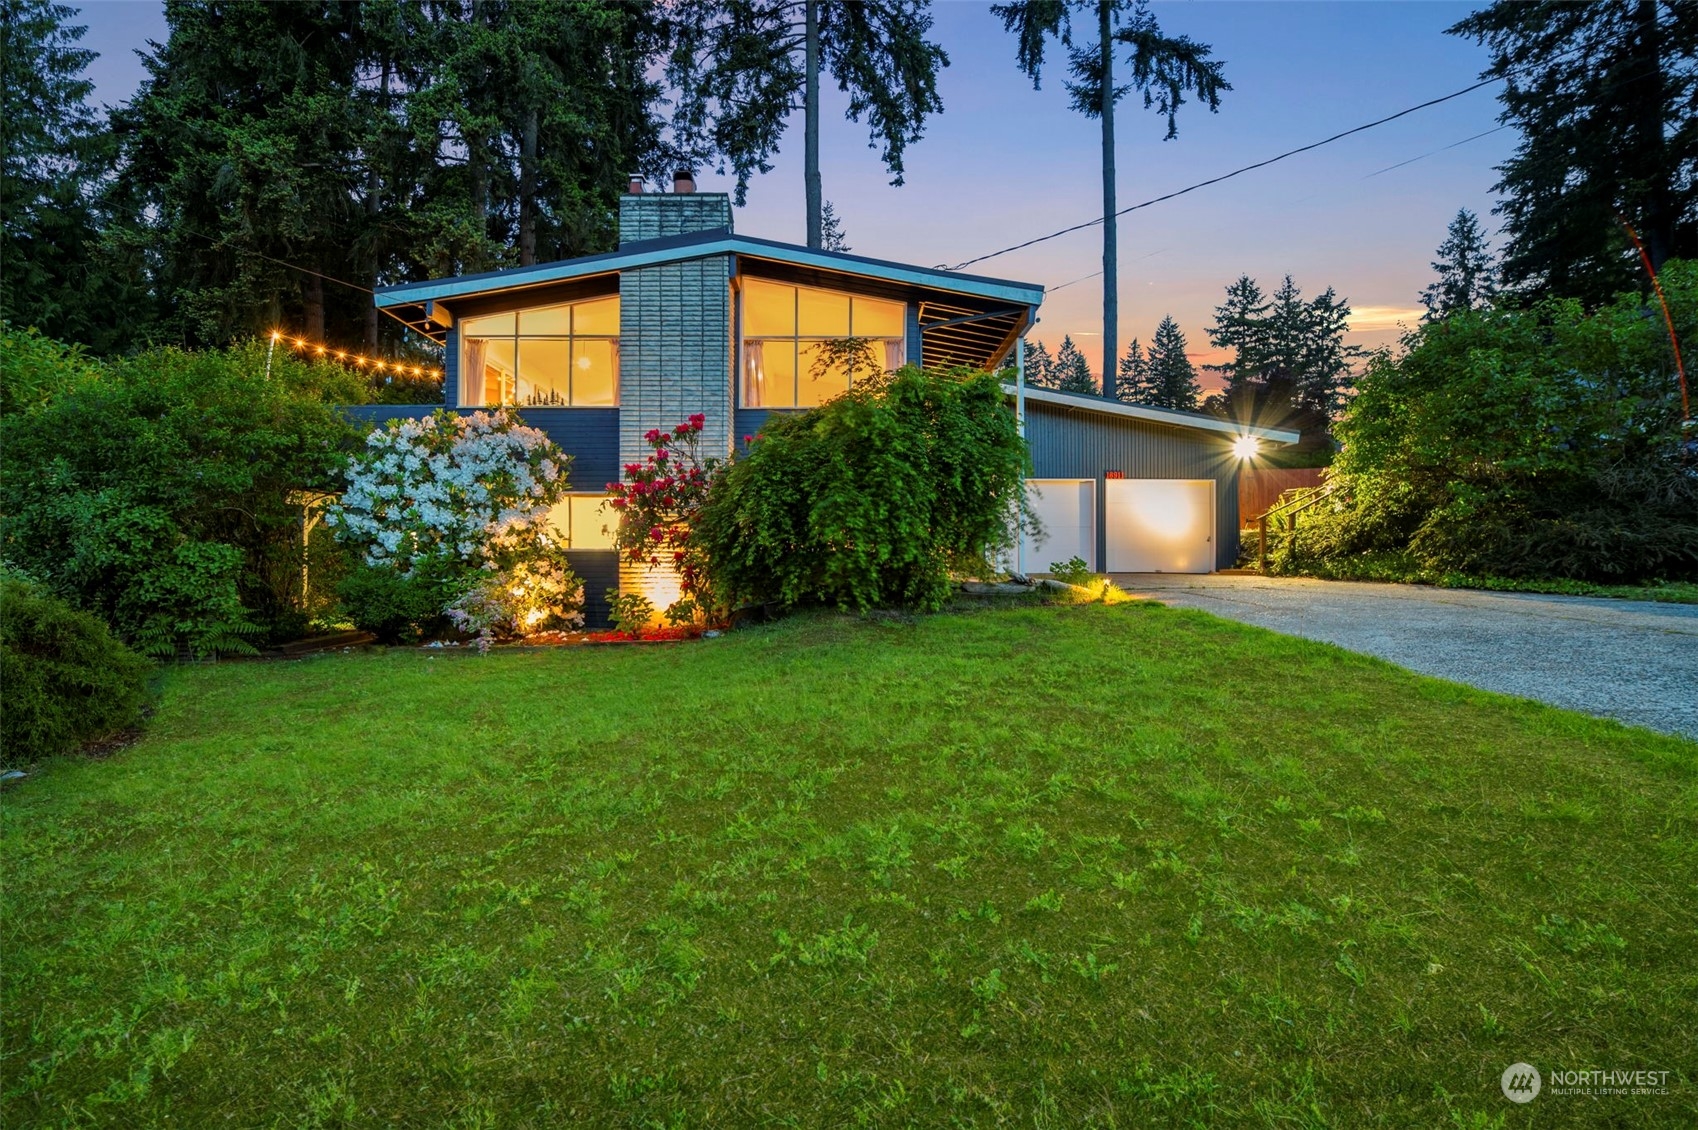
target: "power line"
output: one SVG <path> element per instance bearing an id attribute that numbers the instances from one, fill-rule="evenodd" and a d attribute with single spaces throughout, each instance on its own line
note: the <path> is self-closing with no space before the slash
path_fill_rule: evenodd
<path id="1" fill-rule="evenodd" d="M 1492 129 L 1484 131 L 1450 144 L 1398 163 L 1386 167 L 1364 175 L 1363 179 L 1368 179 L 1405 166 L 1434 155 L 1510 128 L 1510 125 L 1501 125 Z"/>
<path id="2" fill-rule="evenodd" d="M 1495 76 L 1480 81 L 1460 90 L 1418 104 L 1368 123 L 1343 131 L 1321 140 L 1286 151 L 1273 157 L 1238 168 L 1229 172 L 1119 210 L 1114 214 L 1118 217 L 1214 185 L 1391 122 L 1413 113 L 1457 98 L 1502 80 L 1505 76 Z M 1069 234 L 1101 225 L 1105 218 L 1099 217 L 1015 245 L 949 266 L 939 264 L 937 269 L 957 271 L 969 266 Z"/>

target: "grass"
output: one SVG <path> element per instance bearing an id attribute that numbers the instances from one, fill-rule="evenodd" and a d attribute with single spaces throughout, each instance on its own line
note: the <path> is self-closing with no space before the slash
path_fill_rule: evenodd
<path id="1" fill-rule="evenodd" d="M 1558 578 L 1536 579 L 1510 578 L 1439 571 L 1419 565 L 1406 553 L 1366 553 L 1336 560 L 1303 559 L 1283 562 L 1275 571 L 1290 575 L 1312 576 L 1320 579 L 1432 585 L 1437 587 L 1595 597 L 1698 605 L 1698 582 L 1669 580 L 1652 581 L 1641 584 L 1606 584 Z M 1254 565 L 1254 532 L 1244 537 L 1250 561 Z"/>
<path id="2" fill-rule="evenodd" d="M 1419 677 L 1376 660 L 1188 612 L 1140 602 L 901 619 L 806 618 L 677 647 L 499 652 L 487 658 L 396 652 L 177 669 L 146 738 L 108 761 L 53 761 L 5 798 L 3 1107 L 5 1126 L 460 1126 L 1668 1126 L 1698 1121 L 1691 1033 L 1698 1029 L 1698 745 Z M 1503 1099 L 1498 1076 L 1516 1060 L 1554 1069 L 1668 1070 L 1666 1095 Z"/>

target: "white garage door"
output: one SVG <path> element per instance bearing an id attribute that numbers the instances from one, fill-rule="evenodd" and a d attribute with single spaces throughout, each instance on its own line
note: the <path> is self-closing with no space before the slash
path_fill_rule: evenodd
<path id="1" fill-rule="evenodd" d="M 1065 562 L 1076 556 L 1084 560 L 1089 568 L 1095 569 L 1096 522 L 1095 481 L 1091 479 L 1033 479 L 1027 481 L 1029 503 L 1042 528 L 1042 535 L 1035 539 L 1028 535 L 1022 536 L 1022 570 L 1031 573 L 1048 573 L 1052 563 Z"/>
<path id="2" fill-rule="evenodd" d="M 1214 518 L 1215 483 L 1211 480 L 1113 479 L 1105 481 L 1107 572 L 1132 572 L 1208 573 L 1215 569 Z"/>

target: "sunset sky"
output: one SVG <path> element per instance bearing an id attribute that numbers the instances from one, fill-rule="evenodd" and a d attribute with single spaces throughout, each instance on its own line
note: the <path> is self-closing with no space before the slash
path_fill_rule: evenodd
<path id="1" fill-rule="evenodd" d="M 1289 272 L 1308 296 L 1331 285 L 1351 301 L 1353 340 L 1369 347 L 1396 340 L 1398 323 L 1417 321 L 1433 255 L 1458 207 L 1470 207 L 1493 233 L 1494 169 L 1514 148 L 1517 134 L 1507 129 L 1455 145 L 1498 126 L 1495 84 L 1319 150 L 1120 219 L 1121 348 L 1131 336 L 1147 343 L 1164 313 L 1176 317 L 1199 364 L 1216 359 L 1205 334 L 1226 284 L 1247 272 L 1271 292 Z M 825 196 L 835 202 L 854 252 L 922 265 L 952 264 L 1101 215 L 1098 125 L 1069 109 L 1062 83 L 1066 59 L 1056 53 L 1039 92 L 1013 65 L 1013 42 L 984 3 L 936 3 L 934 37 L 952 57 L 939 82 L 945 110 L 908 151 L 906 186 L 892 188 L 862 125 L 843 120 L 845 99 L 828 79 L 822 144 Z M 1442 32 L 1479 5 L 1448 3 L 1284 2 L 1155 3 L 1162 30 L 1210 43 L 1232 85 L 1216 115 L 1190 103 L 1181 110 L 1178 139 L 1163 143 L 1164 122 L 1129 96 L 1117 114 L 1121 208 L 1468 86 L 1487 63 L 1482 48 Z M 1089 229 L 970 267 L 970 271 L 1042 284 L 1050 289 L 1035 336 L 1054 350 L 1069 333 L 1096 369 L 1100 362 L 1101 234 Z M 144 74 L 133 52 L 165 34 L 162 4 L 148 0 L 82 4 L 86 46 L 103 55 L 91 68 L 98 103 L 116 106 L 132 97 Z M 757 179 L 735 221 L 741 233 L 800 243 L 805 239 L 799 112 L 771 173 Z M 729 180 L 703 170 L 702 190 L 727 189 Z"/>

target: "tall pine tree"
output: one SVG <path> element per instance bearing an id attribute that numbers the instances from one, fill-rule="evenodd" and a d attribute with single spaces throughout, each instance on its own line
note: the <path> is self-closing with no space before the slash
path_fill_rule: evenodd
<path id="1" fill-rule="evenodd" d="M 679 93 L 674 126 L 684 152 L 725 161 L 736 175 L 736 201 L 742 204 L 752 173 L 769 171 L 792 110 L 804 110 L 804 180 L 808 247 L 823 248 L 823 188 L 820 169 L 820 78 L 827 72 L 849 97 L 848 119 L 858 122 L 866 115 L 873 144 L 882 146 L 882 160 L 897 186 L 903 183 L 905 146 L 919 139 L 927 117 L 942 111 L 936 80 L 949 56 L 928 37 L 932 21 L 927 0 L 680 0 L 669 11 L 677 35 L 667 75 Z"/>
<path id="2" fill-rule="evenodd" d="M 1090 371 L 1087 361 L 1068 335 L 1064 339 L 1055 357 L 1052 372 L 1052 386 L 1059 391 L 1089 395 L 1098 394 L 1098 386 Z"/>
<path id="3" fill-rule="evenodd" d="M 1187 355 L 1187 341 L 1171 315 L 1166 315 L 1158 326 L 1152 341 L 1148 363 L 1151 394 L 1146 403 L 1159 407 L 1188 411 L 1196 411 L 1201 390 L 1193 364 Z"/>
<path id="4" fill-rule="evenodd" d="M 1606 0 L 1581 4 L 1498 0 L 1448 30 L 1488 46 L 1493 63 L 1482 77 L 1504 77 L 1500 120 L 1519 129 L 1522 142 L 1500 169 L 1504 280 L 1513 289 L 1603 302 L 1618 291 L 1643 285 L 1642 273 L 1620 219 L 1625 218 L 1640 232 L 1654 270 L 1670 257 L 1698 258 L 1698 6 L 1686 0 Z"/>
<path id="5" fill-rule="evenodd" d="M 1188 92 L 1217 112 L 1220 94 L 1232 89 L 1223 76 L 1223 62 L 1211 59 L 1212 48 L 1182 36 L 1165 36 L 1144 0 L 1016 0 L 991 7 L 1017 39 L 1017 65 L 1038 87 L 1048 40 L 1054 38 L 1068 49 L 1071 78 L 1067 85 L 1074 109 L 1100 122 L 1103 220 L 1103 356 L 1108 360 L 1118 356 L 1118 285 L 1117 172 L 1114 116 L 1117 103 L 1134 89 L 1142 94 L 1143 106 L 1167 118 L 1166 141 L 1177 136 L 1176 115 Z M 1073 12 L 1089 13 L 1096 40 L 1074 46 L 1072 23 Z M 1102 395 L 1115 399 L 1115 364 L 1105 362 Z M 1115 73 L 1115 55 L 1123 47 L 1129 73 L 1122 77 Z"/>
<path id="6" fill-rule="evenodd" d="M 1118 380 L 1115 386 L 1116 398 L 1123 403 L 1136 404 L 1150 404 L 1155 393 L 1151 382 L 1150 363 L 1138 339 L 1133 337 L 1119 365 Z"/>
<path id="7" fill-rule="evenodd" d="M 1246 274 L 1227 287 L 1225 302 L 1215 308 L 1215 323 L 1207 332 L 1211 342 L 1217 348 L 1234 350 L 1230 360 L 1210 367 L 1224 376 L 1227 389 L 1232 389 L 1258 377 L 1266 366 L 1269 303 L 1256 282 Z"/>
<path id="8" fill-rule="evenodd" d="M 1446 240 L 1437 249 L 1437 259 L 1431 265 L 1439 278 L 1422 291 L 1421 299 L 1427 310 L 1424 320 L 1438 320 L 1457 312 L 1479 308 L 1489 303 L 1496 293 L 1495 273 L 1489 248 L 1473 213 L 1463 208 L 1449 226 Z"/>
<path id="9" fill-rule="evenodd" d="M 87 101 L 93 87 L 85 72 L 95 53 L 77 45 L 87 28 L 70 23 L 76 9 L 42 0 L 0 0 L 0 134 L 4 157 L 0 165 L 0 316 L 19 327 L 33 326 L 54 339 L 84 342 L 102 351 L 127 345 L 145 326 L 149 303 L 141 288 L 138 258 L 117 259 L 102 248 L 104 169 L 110 165 L 110 139 Z"/>
<path id="10" fill-rule="evenodd" d="M 1053 373 L 1054 363 L 1050 354 L 1041 340 L 1027 341 L 1025 357 L 1026 383 L 1034 387 L 1047 388 L 1056 387 Z"/>

